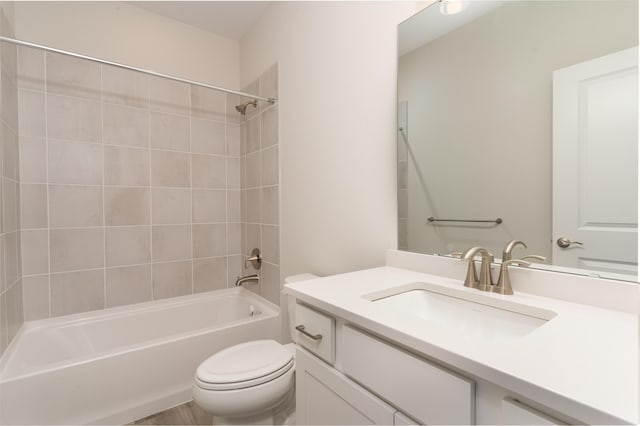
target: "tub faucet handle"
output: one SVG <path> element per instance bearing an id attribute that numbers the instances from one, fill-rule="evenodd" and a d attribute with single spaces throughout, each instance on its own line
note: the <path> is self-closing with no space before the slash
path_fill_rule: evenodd
<path id="1" fill-rule="evenodd" d="M 247 262 L 251 262 L 252 266 L 257 270 L 261 269 L 262 260 L 261 253 L 259 249 L 258 248 L 254 248 L 251 253 L 251 256 L 246 259 L 244 263 L 244 266 L 246 270 L 248 268 L 247 263 Z"/>

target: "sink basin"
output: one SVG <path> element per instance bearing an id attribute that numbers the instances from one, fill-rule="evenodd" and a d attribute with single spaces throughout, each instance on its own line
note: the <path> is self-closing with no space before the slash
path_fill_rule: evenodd
<path id="1" fill-rule="evenodd" d="M 377 306 L 396 310 L 457 332 L 462 337 L 487 340 L 511 340 L 520 338 L 540 327 L 556 316 L 555 312 L 511 301 L 498 297 L 491 297 L 486 294 L 453 289 L 428 283 L 416 282 L 363 296 Z"/>

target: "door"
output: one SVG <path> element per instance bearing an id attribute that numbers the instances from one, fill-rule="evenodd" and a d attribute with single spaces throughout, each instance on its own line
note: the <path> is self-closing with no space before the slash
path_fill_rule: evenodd
<path id="1" fill-rule="evenodd" d="M 637 275 L 638 157 L 638 47 L 636 47 L 555 71 L 553 77 L 553 264 L 599 271 L 600 276 Z"/>

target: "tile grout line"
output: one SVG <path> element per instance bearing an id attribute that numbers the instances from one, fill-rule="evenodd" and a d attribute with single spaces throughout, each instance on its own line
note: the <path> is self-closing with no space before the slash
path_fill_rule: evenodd
<path id="1" fill-rule="evenodd" d="M 44 99 L 45 145 L 45 165 L 46 187 L 47 221 L 47 251 L 48 301 L 48 316 L 49 318 L 53 316 L 52 283 L 52 279 L 51 272 L 52 268 L 51 249 L 51 238 L 50 215 L 50 202 L 49 151 L 48 112 L 48 90 L 47 55 L 45 51 L 43 55 L 44 93 Z"/>
<path id="2" fill-rule="evenodd" d="M 193 171 L 193 164 L 192 143 L 192 115 L 193 113 L 192 108 L 193 86 L 189 83 L 189 111 L 188 118 L 189 126 L 188 124 L 189 138 L 188 140 L 189 144 L 189 180 L 190 202 L 190 225 L 189 240 L 190 242 L 189 247 L 191 263 L 191 294 L 194 294 L 194 286 L 195 266 L 193 244 Z"/>
<path id="3" fill-rule="evenodd" d="M 106 174 L 105 169 L 106 161 L 104 139 L 104 65 L 100 64 L 100 109 L 101 115 L 100 137 L 102 148 L 102 220 L 103 238 L 103 308 L 107 309 L 107 270 L 106 268 L 107 264 L 106 259 L 107 255 L 106 226 L 106 215 L 105 192 Z"/>
<path id="4" fill-rule="evenodd" d="M 225 140 L 224 144 L 225 148 L 225 185 L 226 189 L 225 194 L 225 202 L 226 242 L 225 252 L 226 256 L 225 265 L 225 288 L 230 288 L 229 253 L 229 240 L 230 238 L 229 231 L 229 170 L 228 166 L 229 156 L 228 118 L 229 112 L 229 94 L 225 94 L 225 108 L 224 106 L 225 114 L 224 116 L 225 120 Z"/>
<path id="5" fill-rule="evenodd" d="M 150 275 L 150 300 L 155 300 L 154 270 L 153 263 L 153 205 L 152 174 L 151 125 L 151 79 L 146 75 L 147 95 L 147 140 L 147 144 L 149 167 L 148 175 L 149 195 L 149 253 Z"/>

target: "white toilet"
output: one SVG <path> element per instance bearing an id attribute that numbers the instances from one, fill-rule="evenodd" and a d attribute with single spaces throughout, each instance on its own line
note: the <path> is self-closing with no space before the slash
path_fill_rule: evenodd
<path id="1" fill-rule="evenodd" d="M 256 340 L 232 346 L 216 353 L 201 363 L 196 372 L 193 390 L 193 398 L 198 406 L 213 415 L 213 424 L 295 424 L 295 391 L 294 387 L 295 357 L 295 345 L 291 343 L 284 345 L 272 340 Z M 287 302 L 292 339 L 295 339 L 294 326 L 294 301 L 290 297 Z M 286 283 L 318 278 L 311 274 L 301 274 L 284 279 Z"/>

